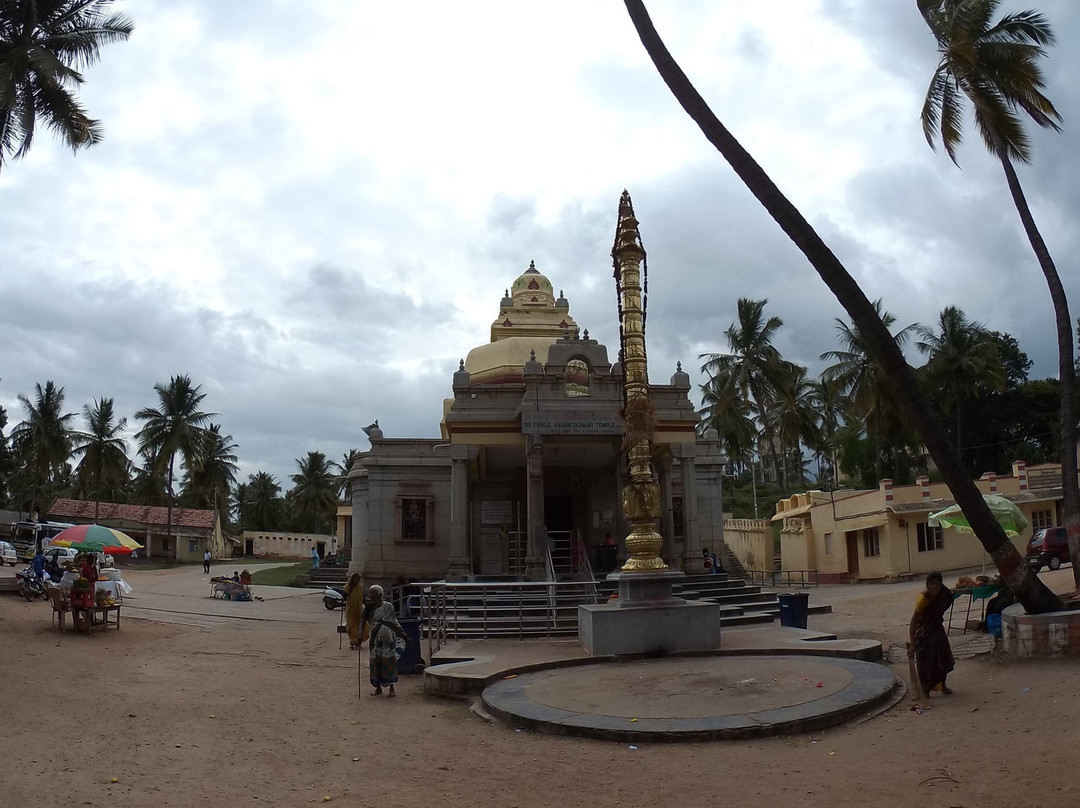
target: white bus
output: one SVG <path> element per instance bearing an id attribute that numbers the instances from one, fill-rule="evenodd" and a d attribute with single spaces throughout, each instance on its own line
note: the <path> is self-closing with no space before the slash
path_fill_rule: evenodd
<path id="1" fill-rule="evenodd" d="M 14 545 L 19 559 L 26 561 L 32 560 L 38 550 L 44 549 L 52 538 L 65 529 L 74 526 L 72 523 L 20 521 L 12 525 L 10 542 Z"/>

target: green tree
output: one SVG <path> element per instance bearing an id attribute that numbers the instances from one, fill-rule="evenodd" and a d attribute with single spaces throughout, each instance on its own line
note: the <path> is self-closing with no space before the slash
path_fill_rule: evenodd
<path id="1" fill-rule="evenodd" d="M 668 51 L 656 31 L 641 0 L 624 0 L 629 16 L 659 74 L 683 108 L 730 165 L 751 192 L 805 256 L 847 312 L 856 328 L 865 337 L 871 355 L 885 371 L 893 394 L 912 424 L 916 427 L 950 490 L 1008 585 L 1030 614 L 1061 609 L 1061 601 L 1038 579 L 1003 532 L 964 466 L 944 427 L 932 409 L 915 375 L 890 333 L 855 280 L 803 216 L 710 109 Z"/>
<path id="2" fill-rule="evenodd" d="M 1017 212 L 1048 286 L 1055 314 L 1061 387 L 1060 458 L 1062 469 L 1062 501 L 1076 587 L 1080 587 L 1080 482 L 1077 477 L 1077 397 L 1072 324 L 1067 298 L 1054 262 L 1034 219 L 1012 162 L 1030 163 L 1030 148 L 1021 117 L 1026 116 L 1042 127 L 1060 131 L 1060 115 L 1045 94 L 1040 62 L 1055 37 L 1045 16 L 1029 9 L 995 19 L 1001 0 L 917 0 L 919 9 L 936 42 L 940 59 L 926 94 L 921 117 L 926 140 L 932 147 L 939 138 L 949 156 L 956 163 L 956 150 L 962 140 L 964 99 L 970 101 L 976 127 L 986 148 L 1000 162 Z"/>
<path id="3" fill-rule="evenodd" d="M 237 483 L 231 492 L 230 499 L 230 513 L 237 530 L 241 533 L 246 529 L 246 525 L 245 514 L 248 500 L 250 496 L 249 491 L 249 485 L 246 483 Z"/>
<path id="4" fill-rule="evenodd" d="M 860 425 L 873 445 L 872 457 L 874 463 L 873 484 L 883 477 L 883 462 L 885 458 L 892 458 L 894 478 L 898 479 L 903 476 L 899 468 L 901 456 L 910 440 L 910 425 L 898 409 L 890 390 L 887 374 L 883 366 L 874 359 L 870 343 L 855 325 L 836 318 L 835 322 L 840 349 L 822 353 L 820 359 L 834 362 L 823 373 L 823 380 L 839 385 L 848 400 L 844 408 L 845 420 L 851 428 Z M 920 329 L 918 324 L 911 324 L 892 333 L 892 341 L 901 352 L 909 338 Z M 884 309 L 879 298 L 872 305 L 875 316 L 890 332 L 896 322 L 896 317 Z M 849 434 L 845 444 L 850 448 L 852 439 Z M 866 458 L 866 452 L 860 452 L 860 457 Z"/>
<path id="5" fill-rule="evenodd" d="M 338 495 L 342 500 L 351 502 L 351 490 L 348 475 L 354 464 L 361 453 L 358 449 L 350 449 L 348 452 L 343 454 L 342 462 L 336 466 L 339 484 Z"/>
<path id="6" fill-rule="evenodd" d="M 154 387 L 159 403 L 158 408 L 144 408 L 135 414 L 135 419 L 143 422 L 143 427 L 136 436 L 141 454 L 151 459 L 150 473 L 165 476 L 167 496 L 167 536 L 172 537 L 171 515 L 176 499 L 174 488 L 176 473 L 175 461 L 178 454 L 184 467 L 189 473 L 197 467 L 206 442 L 206 424 L 216 413 L 203 412 L 199 408 L 206 394 L 201 391 L 201 386 L 192 386 L 189 376 L 179 375 L 171 378 L 167 386 L 158 384 Z"/>
<path id="7" fill-rule="evenodd" d="M 5 429 L 8 422 L 8 416 L 6 410 L 0 405 L 0 508 L 8 508 L 11 500 L 11 484 L 15 471 L 15 461 Z"/>
<path id="8" fill-rule="evenodd" d="M 285 523 L 285 502 L 280 495 L 281 487 L 273 476 L 266 472 L 260 471 L 250 476 L 246 487 L 243 511 L 244 524 L 249 529 L 274 531 L 281 529 Z"/>
<path id="9" fill-rule="evenodd" d="M 7 160 L 24 157 L 31 147 L 39 120 L 52 130 L 74 151 L 99 142 L 102 137 L 100 122 L 89 117 L 72 91 L 85 81 L 80 69 L 96 63 L 103 45 L 128 39 L 134 25 L 124 14 L 106 13 L 113 0 L 0 0 L 0 171 Z"/>
<path id="10" fill-rule="evenodd" d="M 66 481 L 72 448 L 72 421 L 76 414 L 63 412 L 65 395 L 63 386 L 58 388 L 50 379 L 43 389 L 40 384 L 35 384 L 36 394 L 32 401 L 25 395 L 19 395 L 18 399 L 26 413 L 26 419 L 16 426 L 12 433 L 12 442 L 17 465 L 21 472 L 17 478 L 21 483 L 20 509 L 24 504 L 29 514 L 48 505 L 56 489 Z"/>
<path id="11" fill-rule="evenodd" d="M 736 389 L 742 398 L 753 403 L 760 425 L 759 451 L 763 443 L 770 462 L 773 479 L 780 480 L 781 466 L 777 444 L 777 426 L 774 421 L 776 392 L 789 370 L 772 342 L 783 321 L 777 316 L 765 317 L 764 309 L 768 301 L 740 298 L 737 302 L 737 320 L 725 331 L 729 352 L 701 354 L 698 358 L 706 360 L 701 369 L 708 377 L 705 387 L 719 397 Z"/>
<path id="12" fill-rule="evenodd" d="M 236 479 L 238 456 L 233 452 L 237 447 L 231 435 L 223 435 L 219 424 L 211 424 L 202 434 L 202 442 L 194 466 L 188 470 L 185 479 L 182 499 L 193 507 L 214 509 L 226 517 L 229 509 L 229 492 Z"/>
<path id="13" fill-rule="evenodd" d="M 78 493 L 83 496 L 91 495 L 95 502 L 95 522 L 98 518 L 99 504 L 103 498 L 109 501 L 122 501 L 131 480 L 130 463 L 124 436 L 127 426 L 127 418 L 116 419 L 113 398 L 103 398 L 95 401 L 94 408 L 84 404 L 83 413 L 87 428 L 87 432 L 75 434 L 74 456 L 81 456 L 75 475 Z"/>
<path id="14" fill-rule="evenodd" d="M 995 342 L 987 329 L 979 323 L 968 320 L 964 312 L 954 306 L 948 306 L 940 313 L 936 330 L 920 325 L 918 332 L 921 339 L 915 343 L 919 351 L 929 358 L 923 370 L 931 389 L 942 391 L 944 400 L 942 409 L 947 414 L 951 413 L 955 420 L 954 440 L 957 449 L 963 457 L 962 413 L 964 400 L 978 396 L 983 388 L 999 391 L 1004 389 L 1005 377 Z"/>
<path id="15" fill-rule="evenodd" d="M 334 465 L 326 457 L 322 452 L 307 452 L 307 456 L 296 460 L 299 471 L 291 476 L 293 487 L 287 495 L 292 504 L 293 517 L 302 528 L 311 532 L 320 533 L 329 532 L 335 518 L 338 499 L 339 484 Z"/>
<path id="16" fill-rule="evenodd" d="M 725 453 L 733 467 L 745 470 L 753 461 L 753 455 L 756 444 L 757 430 L 753 405 L 747 398 L 743 397 L 733 377 L 729 377 L 722 383 L 714 377 L 701 386 L 702 402 L 701 419 L 701 429 L 716 429 Z"/>

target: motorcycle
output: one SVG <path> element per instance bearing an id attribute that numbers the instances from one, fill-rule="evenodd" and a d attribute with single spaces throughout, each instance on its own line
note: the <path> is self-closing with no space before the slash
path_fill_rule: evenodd
<path id="1" fill-rule="evenodd" d="M 333 586 L 326 586 L 323 593 L 323 605 L 328 610 L 332 610 L 344 608 L 346 604 L 346 598 L 344 588 Z"/>
<path id="2" fill-rule="evenodd" d="M 32 601 L 38 598 L 48 600 L 48 594 L 46 589 L 44 580 L 37 574 L 33 568 L 28 567 L 16 573 L 16 579 L 18 583 L 19 591 L 27 601 Z"/>

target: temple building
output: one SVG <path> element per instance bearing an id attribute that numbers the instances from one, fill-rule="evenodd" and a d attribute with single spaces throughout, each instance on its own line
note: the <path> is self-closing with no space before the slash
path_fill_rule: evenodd
<path id="1" fill-rule="evenodd" d="M 628 530 L 620 505 L 626 472 L 622 441 L 623 374 L 617 360 L 613 365 L 606 347 L 579 330 L 562 291 L 557 297 L 549 279 L 531 263 L 504 294 L 490 328 L 490 341 L 471 350 L 452 377 L 452 398 L 445 400 L 440 439 L 399 438 L 385 435 L 376 423 L 366 429 L 371 445 L 349 472 L 353 510 L 351 572 L 359 572 L 366 581 L 511 578 L 530 580 L 579 579 L 608 573 L 627 555 L 623 542 Z M 725 461 L 714 430 L 698 437 L 699 418 L 690 397 L 691 380 L 679 365 L 666 385 L 649 384 L 649 396 L 655 412 L 654 462 L 664 508 L 659 527 L 664 539 L 663 558 L 672 568 L 701 572 L 701 550 L 722 538 L 721 478 Z"/>

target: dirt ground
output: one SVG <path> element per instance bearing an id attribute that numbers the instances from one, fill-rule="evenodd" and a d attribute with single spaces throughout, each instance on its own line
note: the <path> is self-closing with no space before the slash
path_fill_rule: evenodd
<path id="1" fill-rule="evenodd" d="M 49 604 L 0 595 L 0 711 L 4 725 L 0 764 L 0 805 L 10 808 L 29 806 L 300 806 L 328 802 L 354 806 L 487 806 L 537 808 L 590 806 L 731 805 L 746 808 L 881 806 L 1062 806 L 1075 804 L 1076 784 L 1063 743 L 1075 737 L 1080 719 L 1079 660 L 1018 660 L 990 650 L 990 643 L 957 638 L 960 658 L 950 682 L 956 695 L 935 698 L 930 710 L 920 715 L 902 705 L 864 722 L 809 734 L 752 741 L 632 745 L 533 734 L 481 719 L 464 703 L 426 698 L 419 676 L 403 677 L 397 699 L 358 697 L 356 655 L 338 648 L 337 616 L 324 611 L 317 595 L 268 597 L 265 603 L 226 603 L 206 598 L 205 579 L 188 570 L 130 573 L 136 594 L 121 629 L 90 637 L 51 630 Z M 918 584 L 815 588 L 810 602 L 832 602 L 835 614 L 810 617 L 810 628 L 902 644 Z M 1072 589 L 1071 569 L 1042 574 L 1054 591 Z M 132 618 L 141 609 L 165 622 Z"/>

